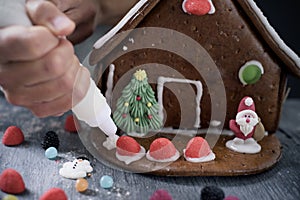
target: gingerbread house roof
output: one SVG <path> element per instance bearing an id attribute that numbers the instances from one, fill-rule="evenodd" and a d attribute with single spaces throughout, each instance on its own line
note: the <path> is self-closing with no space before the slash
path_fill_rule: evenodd
<path id="1" fill-rule="evenodd" d="M 237 0 L 237 2 L 256 28 L 259 33 L 265 41 L 274 52 L 284 63 L 290 72 L 299 77 L 300 77 L 300 57 L 291 49 L 287 46 L 274 29 L 270 24 L 267 19 L 259 8 L 253 0 Z M 164 0 L 139 0 L 117 25 L 113 27 L 110 31 L 98 40 L 94 45 L 94 49 L 90 57 L 90 62 L 93 66 L 95 64 L 104 57 L 117 45 L 125 38 L 118 38 L 114 40 L 115 41 L 108 46 L 104 45 L 118 33 L 124 31 L 128 30 L 133 29 L 152 11 L 159 2 Z"/>

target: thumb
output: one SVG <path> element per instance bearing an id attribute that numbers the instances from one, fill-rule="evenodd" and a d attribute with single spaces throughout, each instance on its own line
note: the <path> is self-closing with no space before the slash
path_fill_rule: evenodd
<path id="1" fill-rule="evenodd" d="M 54 35 L 59 36 L 64 36 L 69 35 L 74 31 L 75 27 L 75 23 L 71 20 L 63 13 L 52 3 L 47 1 L 39 0 L 28 0 L 26 4 L 26 6 L 27 12 L 33 24 L 37 25 L 41 25 L 47 27 Z"/>

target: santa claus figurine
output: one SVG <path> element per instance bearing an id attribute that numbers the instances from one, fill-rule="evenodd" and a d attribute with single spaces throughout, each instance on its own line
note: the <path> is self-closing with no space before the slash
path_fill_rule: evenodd
<path id="1" fill-rule="evenodd" d="M 253 100 L 251 97 L 245 96 L 241 101 L 238 108 L 238 112 L 235 120 L 230 120 L 230 125 L 229 123 L 230 128 L 234 133 L 236 137 L 232 140 L 231 140 L 226 143 L 226 147 L 234 151 L 242 153 L 256 153 L 260 152 L 261 148 L 257 141 L 261 140 L 265 132 L 262 124 L 255 110 L 255 105 Z"/>

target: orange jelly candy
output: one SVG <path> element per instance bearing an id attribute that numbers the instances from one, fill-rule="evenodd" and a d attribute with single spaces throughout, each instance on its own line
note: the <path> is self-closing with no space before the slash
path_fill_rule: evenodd
<path id="1" fill-rule="evenodd" d="M 88 182 L 87 180 L 83 178 L 80 178 L 76 180 L 76 182 L 75 187 L 78 192 L 85 192 L 88 188 Z"/>

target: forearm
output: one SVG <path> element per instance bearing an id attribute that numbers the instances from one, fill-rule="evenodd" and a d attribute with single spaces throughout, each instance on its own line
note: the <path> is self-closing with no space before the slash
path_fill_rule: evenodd
<path id="1" fill-rule="evenodd" d="M 138 0 L 96 0 L 94 1 L 98 1 L 99 9 L 97 20 L 98 24 L 110 25 L 114 24 L 120 20 L 126 13 Z"/>

